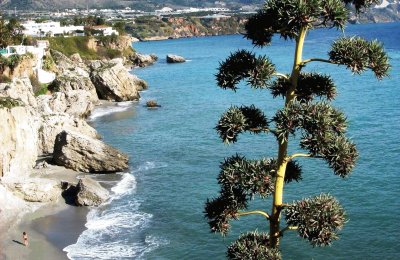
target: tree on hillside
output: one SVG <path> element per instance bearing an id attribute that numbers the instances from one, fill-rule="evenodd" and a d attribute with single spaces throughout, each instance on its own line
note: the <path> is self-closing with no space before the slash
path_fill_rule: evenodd
<path id="1" fill-rule="evenodd" d="M 0 48 L 4 48 L 8 46 L 8 45 L 17 44 L 21 44 L 23 37 L 23 27 L 22 27 L 17 19 L 13 18 L 8 21 L 7 21 L 2 18 L 0 18 Z"/>
<path id="2" fill-rule="evenodd" d="M 378 79 L 386 78 L 390 65 L 382 44 L 377 41 L 368 41 L 358 37 L 342 37 L 333 42 L 327 58 L 315 57 L 304 59 L 302 54 L 305 39 L 309 31 L 321 27 L 343 30 L 348 16 L 346 5 L 353 4 L 358 13 L 378 1 L 369 0 L 269 0 L 260 11 L 249 19 L 245 26 L 245 37 L 250 40 L 254 46 L 265 47 L 271 43 L 273 35 L 277 34 L 285 40 L 292 40 L 295 45 L 294 59 L 292 71 L 288 74 L 276 71 L 275 65 L 266 56 L 257 56 L 253 53 L 245 50 L 240 50 L 230 55 L 220 66 L 216 78 L 219 87 L 236 91 L 238 83 L 244 80 L 252 88 L 269 90 L 274 97 L 284 97 L 284 105 L 274 116 L 267 118 L 263 111 L 253 105 L 247 106 L 232 106 L 222 115 L 216 127 L 220 137 L 227 144 L 235 143 L 240 133 L 265 134 L 272 134 L 277 140 L 277 157 L 248 160 L 245 156 L 237 155 L 227 158 L 221 163 L 218 181 L 221 187 L 219 196 L 206 202 L 205 207 L 205 214 L 212 232 L 228 233 L 231 221 L 249 215 L 258 215 L 269 222 L 269 233 L 260 233 L 256 231 L 244 234 L 228 248 L 227 255 L 229 259 L 281 259 L 281 253 L 279 248 L 280 240 L 284 233 L 290 230 L 296 230 L 301 237 L 307 240 L 314 246 L 326 246 L 338 238 L 337 232 L 341 229 L 346 221 L 345 211 L 333 195 L 321 194 L 291 203 L 283 201 L 284 184 L 302 180 L 302 169 L 296 158 L 317 158 L 325 160 L 335 175 L 344 178 L 348 177 L 354 166 L 358 155 L 355 144 L 346 136 L 347 121 L 345 114 L 330 103 L 336 96 L 336 87 L 333 80 L 329 75 L 306 71 L 307 64 L 321 62 L 334 65 L 343 65 L 355 75 L 370 69 Z M 272 197 L 272 211 L 262 210 L 248 211 L 249 202 L 257 195 L 263 198 Z M 289 154 L 288 149 L 289 141 L 299 140 L 299 151 Z"/>
<path id="3" fill-rule="evenodd" d="M 114 30 L 118 31 L 119 35 L 125 35 L 126 33 L 126 25 L 124 21 L 119 21 L 115 22 L 112 26 Z"/>

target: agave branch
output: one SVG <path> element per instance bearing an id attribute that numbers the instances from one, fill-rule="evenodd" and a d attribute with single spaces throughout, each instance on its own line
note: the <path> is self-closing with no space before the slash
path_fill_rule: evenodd
<path id="1" fill-rule="evenodd" d="M 336 199 L 330 195 L 326 194 L 320 194 L 319 196 L 308 198 L 294 202 L 286 208 L 284 212 L 288 226 L 294 226 L 298 227 L 297 230 L 300 236 L 308 240 L 314 246 L 322 246 L 329 245 L 334 240 L 338 239 L 337 233 L 343 226 L 346 221 L 345 211 Z"/>
<path id="2" fill-rule="evenodd" d="M 279 233 L 280 233 L 280 236 L 283 236 L 284 232 L 289 231 L 287 230 L 292 230 L 292 231 L 294 230 L 298 230 L 298 226 L 288 226 L 290 225 L 286 226 L 285 228 L 281 229 Z"/>
<path id="3" fill-rule="evenodd" d="M 237 85 L 241 80 L 247 79 L 247 83 L 254 88 L 267 88 L 267 83 L 271 78 L 275 72 L 275 67 L 268 58 L 264 56 L 260 56 L 256 57 L 255 54 L 245 50 L 240 50 L 236 52 L 231 54 L 225 61 L 221 63 L 217 75 L 216 73 L 217 82 L 218 86 L 224 89 L 228 89 L 237 90 Z"/>
<path id="4" fill-rule="evenodd" d="M 252 105 L 253 106 L 240 106 L 242 107 L 233 106 L 226 111 L 221 117 L 216 127 L 216 129 L 219 134 L 221 139 L 226 143 L 232 143 L 236 142 L 239 134 L 245 132 L 250 132 L 256 134 L 268 131 L 268 123 L 267 119 L 264 114 L 261 110 Z"/>
<path id="5" fill-rule="evenodd" d="M 329 55 L 329 59 L 313 58 L 305 60 L 301 63 L 304 67 L 307 63 L 316 61 L 339 65 L 344 65 L 354 73 L 360 74 L 367 69 L 369 69 L 375 74 L 376 78 L 381 79 L 388 76 L 388 73 L 390 69 L 389 58 L 384 50 L 382 43 L 375 40 L 371 41 L 367 41 L 359 37 L 342 37 L 333 43 Z"/>
<path id="6" fill-rule="evenodd" d="M 267 219 L 271 218 L 269 217 L 271 216 L 267 213 L 263 211 L 259 210 L 253 210 L 255 211 L 241 212 L 236 213 L 236 217 L 251 215 L 256 215 L 256 214 L 264 216 Z"/>

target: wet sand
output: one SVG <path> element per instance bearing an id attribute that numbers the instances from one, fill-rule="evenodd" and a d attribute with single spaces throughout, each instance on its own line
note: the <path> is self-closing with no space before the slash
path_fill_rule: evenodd
<path id="1" fill-rule="evenodd" d="M 19 220 L 13 220 L 8 223 L 2 223 L 3 227 L 1 231 L 0 250 L 0 260 L 39 259 L 69 259 L 63 249 L 65 247 L 76 242 L 79 236 L 85 228 L 86 218 L 89 208 L 71 206 L 66 204 L 62 197 L 56 202 L 45 204 L 36 211 L 26 214 Z M 52 165 L 45 169 L 47 177 L 73 182 L 77 182 L 78 173 L 63 168 Z M 25 231 L 28 235 L 29 246 L 24 247 L 21 233 Z"/>

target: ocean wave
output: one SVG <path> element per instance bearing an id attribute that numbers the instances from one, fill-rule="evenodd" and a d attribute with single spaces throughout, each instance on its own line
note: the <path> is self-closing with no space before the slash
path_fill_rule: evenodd
<path id="1" fill-rule="evenodd" d="M 107 106 L 103 106 L 95 108 L 92 113 L 89 117 L 88 120 L 91 121 L 103 116 L 118 112 L 121 112 L 126 110 L 130 108 L 134 102 L 132 101 L 126 101 L 124 102 L 119 102 L 112 105 Z"/>
<path id="2" fill-rule="evenodd" d="M 168 164 L 163 162 L 156 162 L 148 161 L 143 164 L 138 166 L 136 169 L 132 170 L 132 173 L 136 173 L 143 172 L 153 169 L 156 169 L 168 167 Z"/>
<path id="3" fill-rule="evenodd" d="M 130 173 L 124 173 L 120 181 L 111 190 L 112 194 L 110 200 L 103 204 L 98 208 L 91 209 L 87 216 L 86 230 L 80 235 L 76 243 L 68 246 L 64 249 L 69 259 L 120 259 L 124 258 L 135 259 L 141 258 L 145 253 L 149 252 L 162 245 L 168 242 L 160 238 L 149 236 L 143 237 L 143 231 L 148 227 L 153 216 L 151 214 L 140 211 L 139 209 L 141 202 L 132 196 L 136 190 L 136 178 Z"/>
<path id="4" fill-rule="evenodd" d="M 136 187 L 136 181 L 135 176 L 129 173 L 125 173 L 122 178 L 121 181 L 119 181 L 117 185 L 112 188 L 111 190 L 116 196 L 121 197 L 122 195 L 131 194 L 135 191 Z"/>

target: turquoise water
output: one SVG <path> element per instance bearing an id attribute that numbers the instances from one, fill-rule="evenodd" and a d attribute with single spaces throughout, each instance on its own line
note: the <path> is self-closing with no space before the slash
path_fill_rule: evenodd
<path id="1" fill-rule="evenodd" d="M 226 238 L 210 233 L 203 211 L 205 199 L 217 196 L 218 188 L 216 179 L 220 160 L 237 152 L 252 158 L 276 156 L 276 145 L 273 136 L 241 136 L 237 144 L 226 146 L 219 140 L 214 127 L 220 116 L 230 105 L 255 104 L 271 117 L 283 103 L 282 99 L 273 100 L 268 91 L 252 90 L 244 85 L 237 93 L 217 88 L 214 77 L 219 61 L 225 60 L 229 53 L 241 48 L 253 49 L 250 43 L 239 36 L 222 36 L 151 42 L 134 43 L 134 47 L 141 53 L 156 53 L 161 58 L 156 65 L 143 69 L 135 69 L 134 73 L 148 81 L 150 88 L 142 94 L 142 100 L 137 103 L 126 103 L 108 110 L 117 112 L 101 116 L 98 110 L 92 123 L 108 143 L 121 149 L 130 155 L 130 172 L 123 175 L 122 180 L 113 188 L 114 198 L 112 202 L 91 212 L 88 217 L 88 229 L 80 237 L 76 244 L 65 249 L 72 259 L 224 259 L 226 248 L 242 232 L 253 229 L 266 230 L 267 224 L 259 217 L 244 217 L 232 223 L 232 231 Z M 359 76 L 352 76 L 350 72 L 334 65 L 316 64 L 305 69 L 331 73 L 337 84 L 339 94 L 335 102 L 347 115 L 350 123 L 349 134 L 358 146 L 360 158 L 350 178 L 344 180 L 334 175 L 323 161 L 304 159 L 300 161 L 303 166 L 303 182 L 290 184 L 285 187 L 285 200 L 289 202 L 307 196 L 327 192 L 337 197 L 346 209 L 349 221 L 341 232 L 341 238 L 330 247 L 322 248 L 313 248 L 294 233 L 289 233 L 282 238 L 282 251 L 285 259 L 399 259 L 400 229 L 398 222 L 400 214 L 399 192 L 400 180 L 397 166 L 400 154 L 400 100 L 399 95 L 400 69 L 400 23 L 389 24 L 349 26 L 346 31 L 347 35 L 359 34 L 369 39 L 377 38 L 384 42 L 390 57 L 393 68 L 389 79 L 378 81 L 369 72 Z M 332 31 L 320 30 L 309 34 L 306 42 L 304 58 L 325 57 L 331 42 L 341 33 Z M 254 49 L 257 53 L 267 54 L 283 73 L 291 69 L 293 44 L 276 38 L 273 45 L 262 50 Z M 189 61 L 182 64 L 166 64 L 165 57 L 169 52 L 186 57 Z M 152 110 L 144 107 L 145 101 L 155 98 L 162 108 Z M 256 201 L 254 208 L 270 209 L 270 201 Z M 298 151 L 297 145 L 291 144 L 290 151 Z"/>

